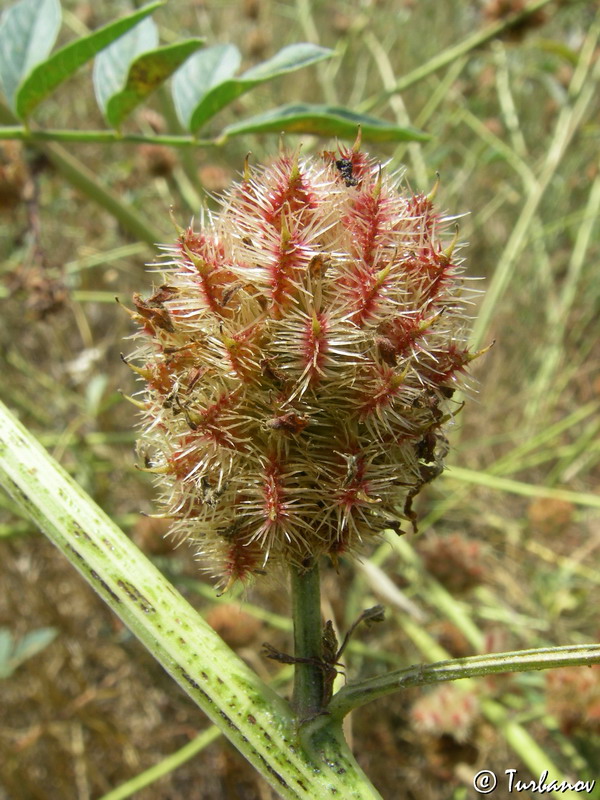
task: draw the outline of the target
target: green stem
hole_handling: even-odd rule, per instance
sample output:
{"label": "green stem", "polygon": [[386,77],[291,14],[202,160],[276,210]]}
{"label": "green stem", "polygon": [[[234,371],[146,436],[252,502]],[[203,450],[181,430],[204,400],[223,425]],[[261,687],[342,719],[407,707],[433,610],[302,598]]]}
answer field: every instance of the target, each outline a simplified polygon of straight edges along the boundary
{"label": "green stem", "polygon": [[[126,230],[138,239],[154,246],[161,238],[161,233],[150,226],[145,219],[127,205],[115,194],[102,184],[94,174],[81,162],[72,156],[60,145],[36,138],[42,132],[27,132],[27,136],[15,136],[3,137],[2,134],[7,131],[17,131],[17,128],[0,128],[0,138],[20,138],[32,145],[46,156],[67,181],[110,213],[121,225]],[[11,124],[15,119],[7,107],[0,101],[0,124]]]}
{"label": "green stem", "polygon": [[497,491],[501,491],[526,497],[541,497],[549,499],[561,500],[584,507],[595,508],[600,508],[600,498],[597,494],[566,490],[549,486],[541,486],[499,476],[488,471],[474,470],[453,465],[447,476],[464,483],[489,487]]}
{"label": "green stem", "polygon": [[136,238],[155,247],[162,237],[162,231],[153,228],[136,212],[130,207],[124,204],[119,197],[102,184],[92,172],[81,162],[73,157],[63,148],[55,144],[44,144],[38,143],[37,147],[44,153],[61,174],[69,183],[111,214],[120,224],[127,231]]}
{"label": "green stem", "polygon": [[215,726],[210,726],[187,744],[172,754],[162,759],[159,763],[140,773],[131,779],[101,797],[100,800],[125,800],[176,769],[199,753],[220,736],[222,732]]}
{"label": "green stem", "polygon": [[0,128],[0,140],[19,140],[32,143],[49,142],[84,143],[146,144],[163,145],[175,147],[193,148],[216,146],[218,142],[210,139],[204,140],[188,135],[162,135],[124,134],[110,130],[81,130],[59,129],[32,130],[21,125],[9,125]]}
{"label": "green stem", "polygon": [[301,659],[309,659],[310,663],[296,663],[293,696],[293,704],[298,718],[303,721],[318,713],[323,708],[324,686],[324,674],[320,664],[322,657],[322,627],[320,607],[320,580],[318,564],[314,562],[305,569],[292,566],[290,570],[294,633],[294,657]]}
{"label": "green stem", "polygon": [[600,663],[600,644],[541,648],[448,660],[426,665],[422,664],[395,671],[342,688],[334,697],[327,708],[332,718],[341,718],[350,711],[372,700],[406,688],[501,673],[520,672],[571,666],[585,665],[589,666]]}

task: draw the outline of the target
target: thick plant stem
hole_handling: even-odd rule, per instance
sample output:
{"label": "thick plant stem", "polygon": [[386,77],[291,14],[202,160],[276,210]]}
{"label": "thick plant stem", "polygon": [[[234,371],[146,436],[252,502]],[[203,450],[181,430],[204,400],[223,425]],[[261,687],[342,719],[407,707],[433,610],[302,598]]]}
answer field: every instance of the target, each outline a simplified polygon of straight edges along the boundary
{"label": "thick plant stem", "polygon": [[[339,729],[318,729],[308,748],[300,741],[297,722],[291,708],[219,639],[216,633],[133,544],[56,463],[0,401],[0,484],[44,531],[162,665],[284,800],[311,800],[325,796],[355,800],[381,800],[339,735]],[[327,724],[327,715],[317,718]]]}
{"label": "thick plant stem", "polygon": [[322,628],[320,608],[320,580],[318,564],[313,562],[304,568],[292,566],[290,570],[294,633],[294,657],[302,660],[295,664],[295,672],[293,696],[293,704],[298,720],[305,720],[316,714],[322,709],[324,693],[324,674],[321,666],[322,654]]}

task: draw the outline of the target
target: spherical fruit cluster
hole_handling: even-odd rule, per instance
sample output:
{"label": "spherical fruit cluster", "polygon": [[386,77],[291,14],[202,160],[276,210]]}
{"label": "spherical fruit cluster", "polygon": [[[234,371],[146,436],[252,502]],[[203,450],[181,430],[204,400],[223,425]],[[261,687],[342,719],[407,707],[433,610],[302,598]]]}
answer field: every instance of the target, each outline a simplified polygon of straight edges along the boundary
{"label": "spherical fruit cluster", "polygon": [[435,211],[431,196],[401,194],[379,166],[356,147],[301,160],[298,154],[283,154],[270,166],[253,170],[246,162],[242,180],[229,190],[217,215],[205,218],[199,232],[183,229],[160,269],[164,280],[149,299],[134,296],[141,346],[133,358],[144,381],[142,450],[147,468],[158,476],[166,515],[174,519],[173,532],[196,541],[200,558],[224,586],[283,564],[302,565],[308,558],[357,552],[387,527],[400,532],[402,520],[416,521],[411,500],[440,470],[446,447],[442,429],[457,407],[450,400],[472,355],[466,347],[468,292],[452,250],[442,239],[448,223]]}
{"label": "spherical fruit cluster", "polygon": [[418,699],[411,708],[410,717],[414,728],[420,732],[436,736],[451,735],[458,742],[467,742],[479,714],[479,702],[476,696],[453,685],[444,684],[435,688]]}

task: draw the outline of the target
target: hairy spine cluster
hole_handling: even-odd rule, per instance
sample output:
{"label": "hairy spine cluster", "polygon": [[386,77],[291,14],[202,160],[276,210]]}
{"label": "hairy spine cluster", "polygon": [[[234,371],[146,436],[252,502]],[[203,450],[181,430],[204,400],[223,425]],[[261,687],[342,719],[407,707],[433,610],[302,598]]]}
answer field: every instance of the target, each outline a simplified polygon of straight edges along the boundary
{"label": "hairy spine cluster", "polygon": [[196,541],[200,558],[224,586],[283,564],[297,564],[326,553],[332,558],[359,551],[385,527],[400,531],[403,519],[416,524],[411,499],[440,471],[445,448],[443,428],[452,415],[451,398],[473,356],[466,347],[468,292],[452,247],[442,239],[448,223],[435,211],[432,196],[400,194],[390,177],[357,147],[302,160],[295,154],[283,154],[269,167],[252,170],[246,162],[243,177],[224,197],[219,214],[204,220],[201,231],[182,230],[175,246],[166,248],[162,283],[149,299],[133,296],[141,344],[132,361],[146,384],[138,404],[144,409],[141,445],[147,468],[158,476],[166,516],[173,517],[173,532]]}

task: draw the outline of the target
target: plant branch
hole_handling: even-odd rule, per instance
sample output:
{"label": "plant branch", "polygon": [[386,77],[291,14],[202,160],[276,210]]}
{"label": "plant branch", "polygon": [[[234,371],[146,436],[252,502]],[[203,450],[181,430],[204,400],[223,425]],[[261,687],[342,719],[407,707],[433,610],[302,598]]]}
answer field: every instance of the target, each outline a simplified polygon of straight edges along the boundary
{"label": "plant branch", "polygon": [[156,248],[158,242],[163,238],[162,231],[151,227],[146,220],[129,206],[122,202],[120,198],[100,182],[96,176],[80,161],[74,157],[59,145],[38,143],[36,146],[45,154],[54,166],[69,183],[107,211],[123,228],[136,238]]}
{"label": "plant branch", "polygon": [[600,664],[600,644],[585,645],[543,648],[453,659],[432,664],[421,664],[398,670],[342,688],[334,697],[328,707],[328,711],[334,719],[340,719],[352,710],[372,700],[406,688],[501,673],[530,671],[569,666]]}
{"label": "plant branch", "polygon": [[0,128],[0,140],[18,140],[31,143],[47,142],[121,144],[147,144],[191,148],[218,146],[219,141],[211,139],[201,139],[188,135],[160,135],[138,134],[122,134],[117,131],[109,130],[44,129],[40,130],[33,130],[21,125],[8,125]]}

